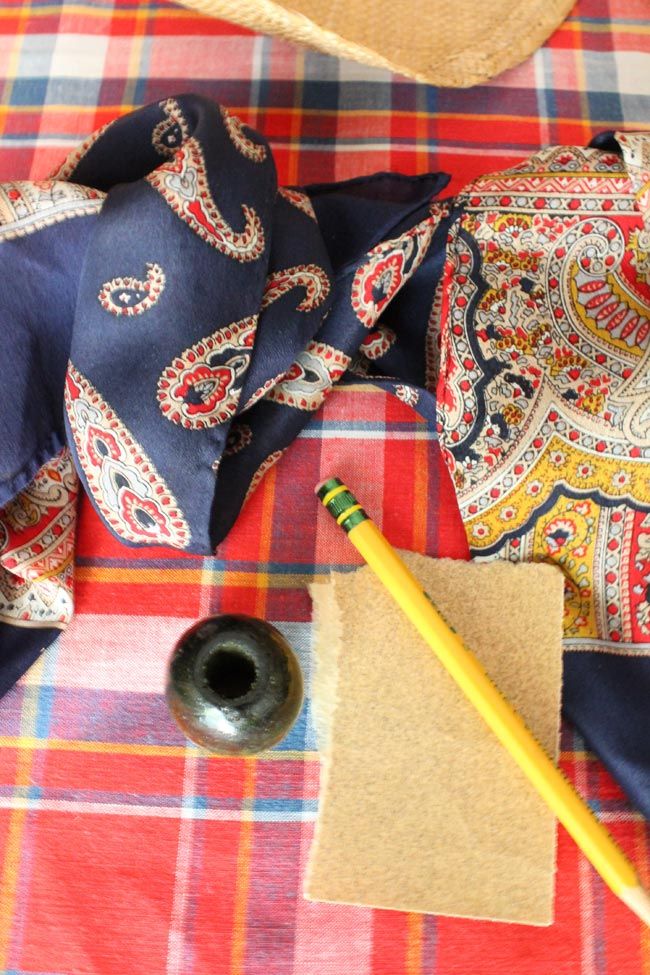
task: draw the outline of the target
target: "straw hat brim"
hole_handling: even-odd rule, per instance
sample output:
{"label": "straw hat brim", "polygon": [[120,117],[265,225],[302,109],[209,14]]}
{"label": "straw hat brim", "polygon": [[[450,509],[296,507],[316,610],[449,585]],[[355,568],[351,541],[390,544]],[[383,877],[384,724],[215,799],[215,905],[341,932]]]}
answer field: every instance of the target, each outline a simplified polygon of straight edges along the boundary
{"label": "straw hat brim", "polygon": [[561,23],[573,5],[574,0],[377,0],[363,3],[352,0],[180,0],[187,6],[216,17],[232,21],[256,31],[276,34],[288,40],[304,44],[330,54],[385,68],[436,86],[468,87],[485,81],[519,63],[536,50]]}

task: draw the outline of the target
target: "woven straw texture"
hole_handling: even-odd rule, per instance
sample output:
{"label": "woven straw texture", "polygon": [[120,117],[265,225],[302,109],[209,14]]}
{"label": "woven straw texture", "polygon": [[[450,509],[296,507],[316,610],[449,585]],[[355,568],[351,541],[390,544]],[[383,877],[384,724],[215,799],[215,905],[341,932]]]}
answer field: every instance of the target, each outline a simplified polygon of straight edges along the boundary
{"label": "woven straw texture", "polygon": [[494,0],[488,4],[483,0],[404,0],[398,3],[375,0],[371,4],[350,0],[291,0],[290,4],[278,0],[181,0],[185,5],[214,16],[232,21],[256,31],[279,35],[291,41],[302,43],[330,54],[382,67],[437,86],[468,87],[485,81],[519,63],[536,50],[561,23],[573,5],[573,0]]}

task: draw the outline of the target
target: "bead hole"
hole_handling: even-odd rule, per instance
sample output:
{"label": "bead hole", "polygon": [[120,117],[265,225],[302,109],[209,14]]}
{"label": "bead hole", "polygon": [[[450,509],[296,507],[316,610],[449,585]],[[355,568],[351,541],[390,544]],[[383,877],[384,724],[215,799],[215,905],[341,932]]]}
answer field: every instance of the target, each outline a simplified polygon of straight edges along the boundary
{"label": "bead hole", "polygon": [[233,650],[220,649],[207,661],[205,669],[205,682],[212,691],[224,699],[233,700],[245,696],[254,684],[257,675],[255,666],[251,659],[239,651]]}

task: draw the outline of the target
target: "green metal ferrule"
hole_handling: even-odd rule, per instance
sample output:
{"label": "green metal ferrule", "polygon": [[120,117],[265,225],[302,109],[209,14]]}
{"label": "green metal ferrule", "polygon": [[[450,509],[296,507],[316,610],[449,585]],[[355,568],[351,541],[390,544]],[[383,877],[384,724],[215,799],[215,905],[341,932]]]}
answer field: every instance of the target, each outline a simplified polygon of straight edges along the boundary
{"label": "green metal ferrule", "polygon": [[[334,477],[329,479],[319,486],[317,490],[317,495],[328,511],[341,527],[347,532],[364,520],[368,520],[368,516],[351,491],[343,483],[339,478]],[[328,501],[327,498],[332,492],[336,492]]]}
{"label": "green metal ferrule", "polygon": [[364,521],[370,519],[365,510],[361,508],[352,513],[340,523],[345,532],[348,533],[357,525]]}
{"label": "green metal ferrule", "polygon": [[345,490],[334,497],[325,505],[330,514],[336,519],[350,508],[358,504],[357,500],[349,490]]}
{"label": "green metal ferrule", "polygon": [[343,485],[343,483],[339,477],[331,477],[319,485],[316,491],[317,497],[322,501],[327,494],[332,490]]}

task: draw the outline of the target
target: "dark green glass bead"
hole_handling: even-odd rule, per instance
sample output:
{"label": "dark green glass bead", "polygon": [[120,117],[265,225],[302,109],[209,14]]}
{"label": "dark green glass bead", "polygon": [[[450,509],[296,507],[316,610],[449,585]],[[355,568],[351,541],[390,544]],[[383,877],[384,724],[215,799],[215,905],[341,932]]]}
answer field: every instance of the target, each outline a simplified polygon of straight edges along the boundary
{"label": "dark green glass bead", "polygon": [[303,696],[302,674],[296,657],[283,635],[267,621],[243,615],[217,615],[198,622],[181,637],[172,654],[167,675],[166,697],[171,713],[188,738],[213,751],[229,754],[251,754],[267,749],[282,739],[292,726],[301,708]]}

